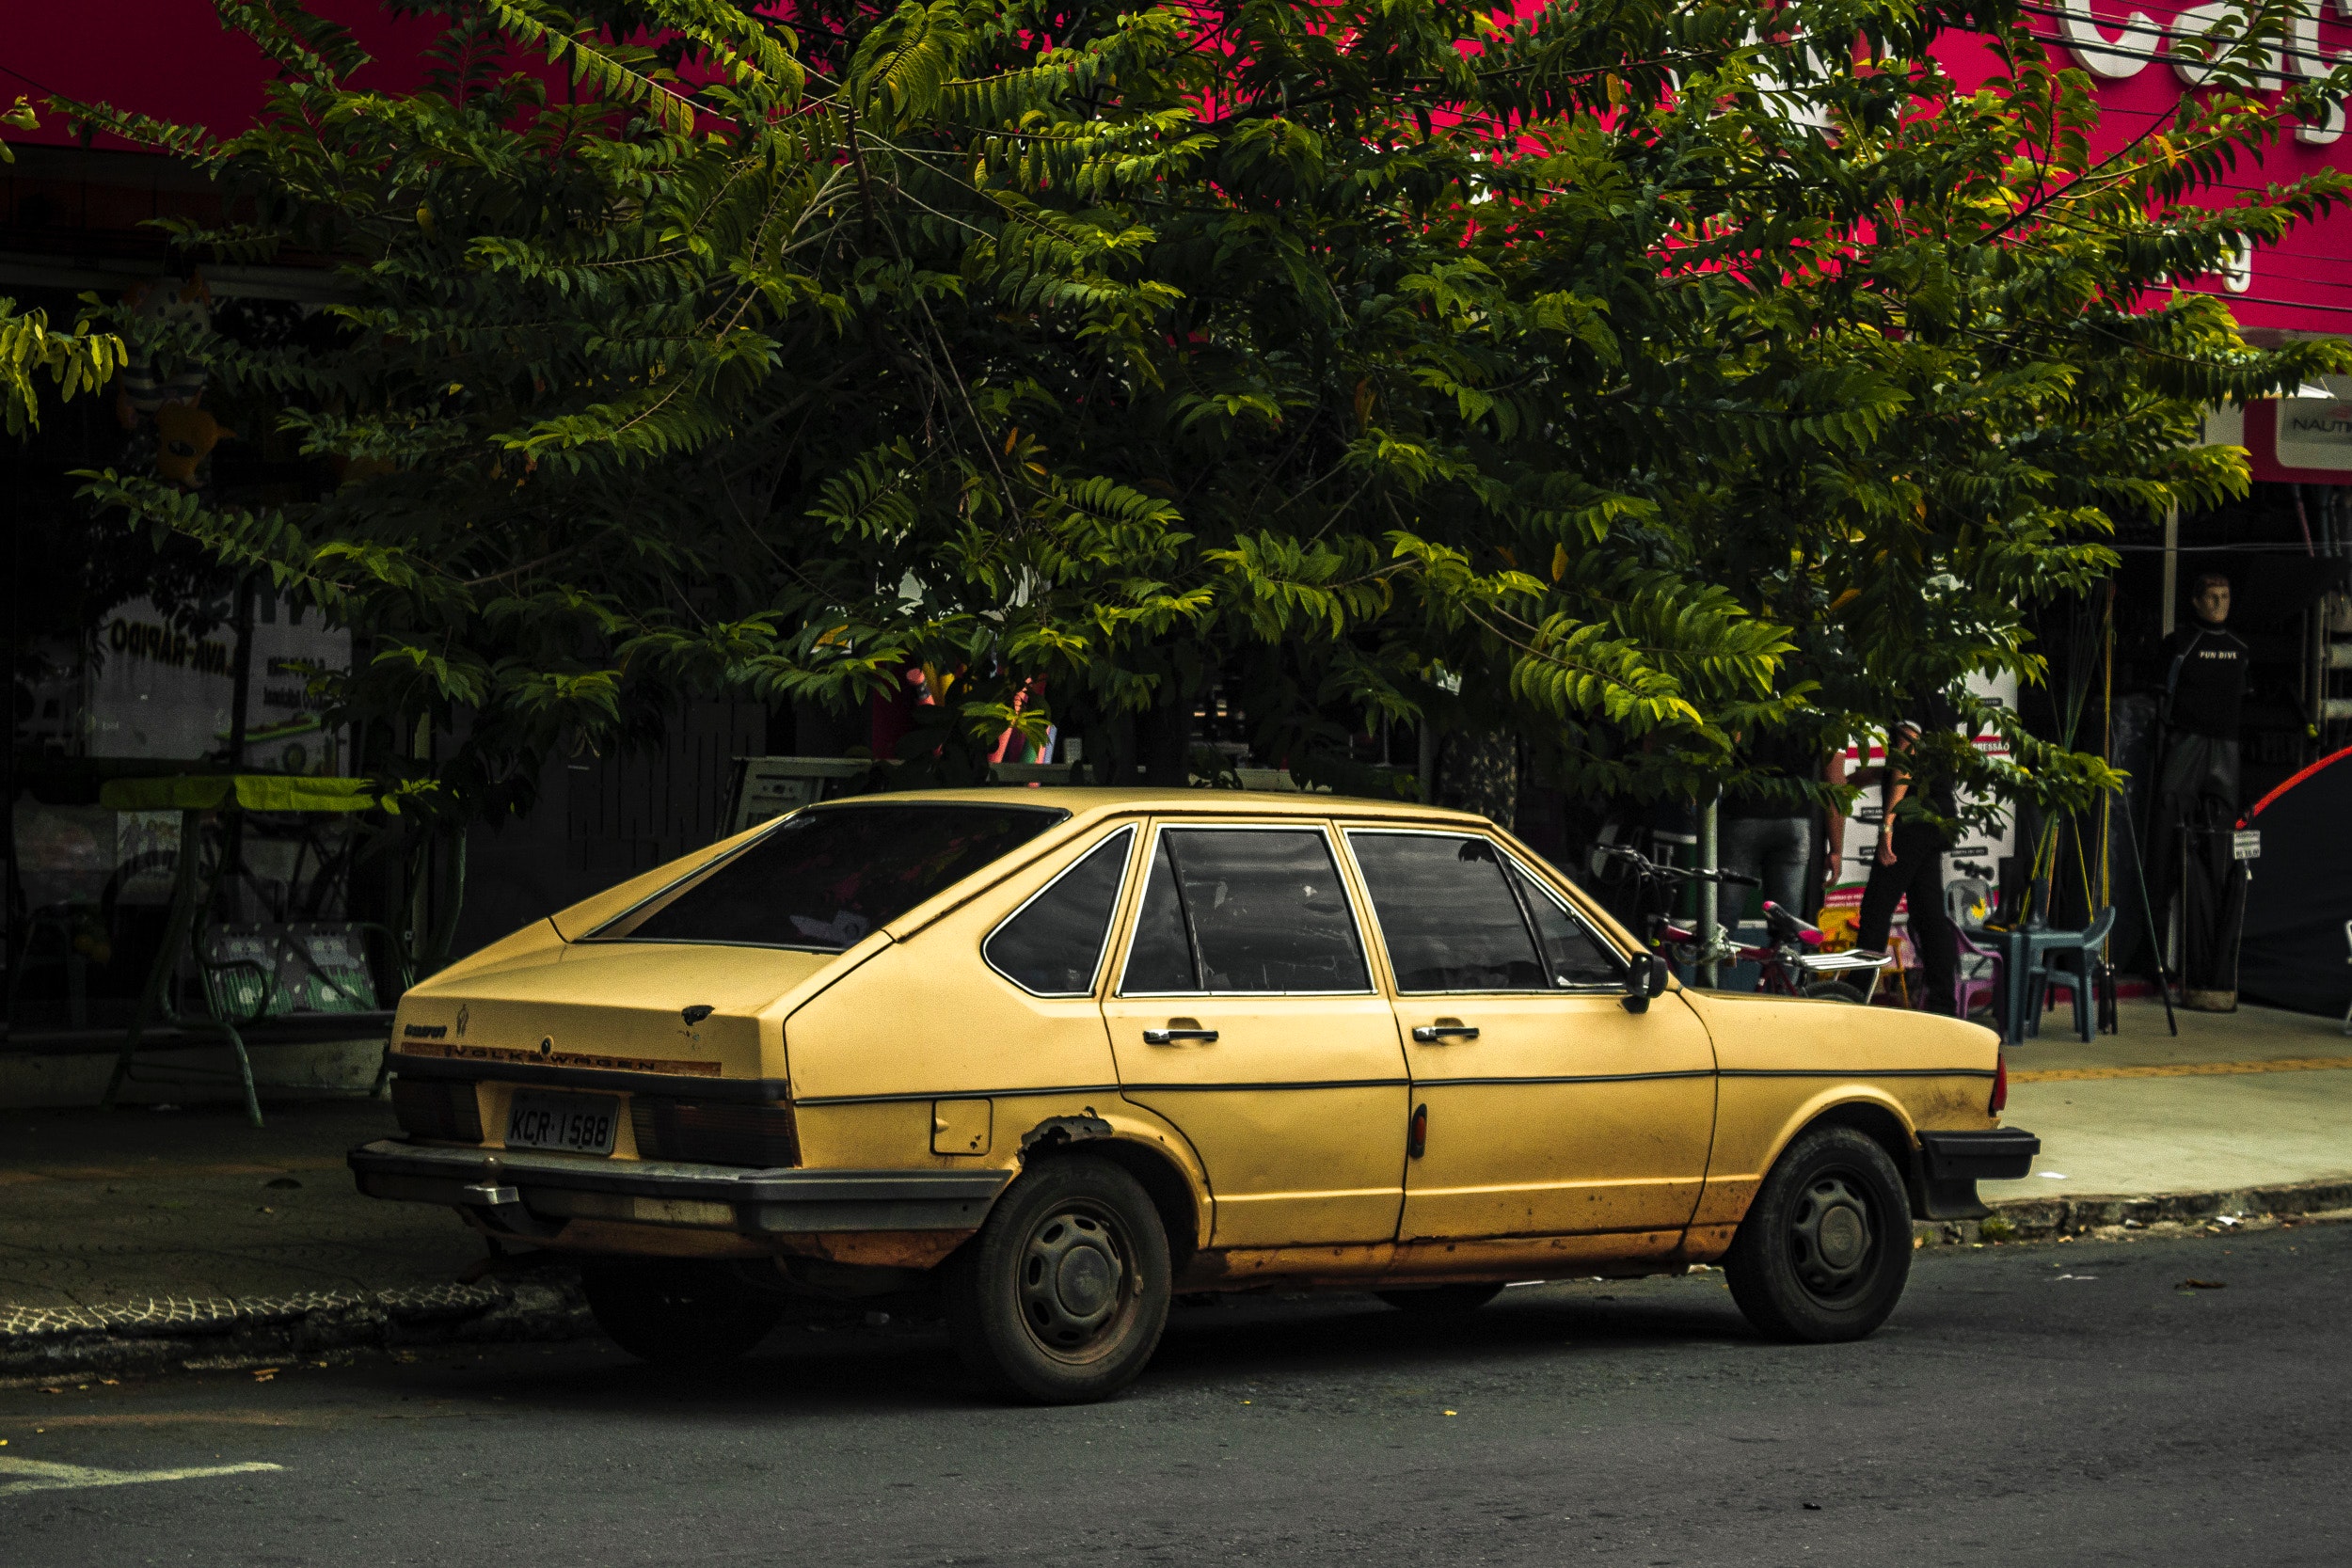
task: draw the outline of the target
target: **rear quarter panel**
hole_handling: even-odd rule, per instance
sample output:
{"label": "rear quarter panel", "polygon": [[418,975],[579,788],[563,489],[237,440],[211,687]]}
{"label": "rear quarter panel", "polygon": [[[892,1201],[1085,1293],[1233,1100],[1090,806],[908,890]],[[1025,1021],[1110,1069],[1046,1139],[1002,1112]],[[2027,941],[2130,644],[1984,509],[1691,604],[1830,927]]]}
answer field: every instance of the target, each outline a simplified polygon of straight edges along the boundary
{"label": "rear quarter panel", "polygon": [[1712,1034],[1720,1072],[1716,1133],[1694,1227],[1735,1227],[1779,1152],[1806,1126],[1835,1106],[1873,1105],[1893,1115],[1911,1136],[1923,1129],[1981,1130],[1996,1123],[1986,1108],[1997,1065],[1999,1039],[1992,1031],[1953,1019],[1897,1008],[1794,998],[1683,990]]}
{"label": "rear quarter panel", "polygon": [[[1205,1219],[1200,1163],[1179,1133],[1153,1114],[1123,1101],[1098,996],[1062,999],[1033,996],[985,964],[980,944],[997,925],[1122,823],[1065,838],[803,1000],[797,998],[782,1024],[803,1164],[823,1168],[1020,1168],[1024,1139],[1063,1117],[1094,1124],[1086,1131],[1148,1144],[1184,1173]],[[934,1103],[944,1100],[988,1102],[989,1146],[982,1154],[935,1153],[932,1141]],[[1130,896],[1144,835],[1130,846]]]}

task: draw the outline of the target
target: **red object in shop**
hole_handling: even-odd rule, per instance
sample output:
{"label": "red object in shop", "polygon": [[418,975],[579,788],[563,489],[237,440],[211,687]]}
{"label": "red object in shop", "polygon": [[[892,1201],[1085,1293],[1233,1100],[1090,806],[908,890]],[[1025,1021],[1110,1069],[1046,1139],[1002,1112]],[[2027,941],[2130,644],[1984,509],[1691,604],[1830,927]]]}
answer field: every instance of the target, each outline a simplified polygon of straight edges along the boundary
{"label": "red object in shop", "polygon": [[869,702],[869,739],[871,754],[877,761],[896,759],[899,743],[914,727],[914,707],[933,701],[925,689],[925,677],[921,670],[911,668],[902,671],[897,689],[892,693],[876,693]]}
{"label": "red object in shop", "polygon": [[[1026,742],[1021,742],[1019,730],[1008,726],[988,759],[993,763],[1028,761]],[[1017,690],[1013,696],[1012,706],[1016,713],[1023,711],[1033,696],[1041,696],[1043,689],[1042,678],[1033,678]],[[1011,754],[1016,743],[1020,742],[1021,754],[1017,756]]]}
{"label": "red object in shop", "polygon": [[2335,1019],[2346,1017],[2352,1003],[2352,964],[2347,964],[2347,937],[2352,935],[2352,834],[2344,827],[2352,817],[2352,748],[2342,749],[2311,764],[2262,797],[2238,825],[2260,835],[2248,847],[2255,850],[2237,974],[2241,994],[2268,1004]]}
{"label": "red object in shop", "polygon": [[2337,764],[2352,758],[2352,748],[2346,748],[2318,759],[2298,770],[2261,798],[2234,826],[2244,830],[2278,799],[2313,776]]}

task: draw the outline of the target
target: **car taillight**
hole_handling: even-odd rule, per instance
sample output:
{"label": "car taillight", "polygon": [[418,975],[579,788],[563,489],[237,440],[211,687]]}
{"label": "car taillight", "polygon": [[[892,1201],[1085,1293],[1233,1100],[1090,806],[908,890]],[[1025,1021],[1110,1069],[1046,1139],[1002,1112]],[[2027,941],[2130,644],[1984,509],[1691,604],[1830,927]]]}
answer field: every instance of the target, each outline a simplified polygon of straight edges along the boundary
{"label": "car taillight", "polygon": [[2005,1054],[1996,1052],[1996,1071],[1988,1104],[1988,1115],[1997,1116],[2005,1110],[2008,1092]]}
{"label": "car taillight", "polygon": [[786,1104],[750,1104],[700,1101],[638,1096],[629,1108],[640,1158],[765,1167],[792,1165],[798,1163],[797,1137],[791,1108]]}
{"label": "car taillight", "polygon": [[411,1137],[470,1144],[483,1142],[483,1129],[475,1085],[470,1082],[399,1079],[392,1082],[391,1094],[396,1117],[403,1131]]}

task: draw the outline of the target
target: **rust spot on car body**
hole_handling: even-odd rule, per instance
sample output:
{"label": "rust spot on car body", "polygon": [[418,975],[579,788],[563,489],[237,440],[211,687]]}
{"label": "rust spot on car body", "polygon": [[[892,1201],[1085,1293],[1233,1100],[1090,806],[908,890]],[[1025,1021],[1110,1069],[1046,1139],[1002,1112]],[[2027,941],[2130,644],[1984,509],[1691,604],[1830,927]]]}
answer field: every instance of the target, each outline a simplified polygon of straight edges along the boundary
{"label": "rust spot on car body", "polygon": [[780,1253],[848,1265],[927,1270],[940,1263],[975,1232],[971,1230],[878,1231],[784,1233],[766,1238]]}
{"label": "rust spot on car body", "polygon": [[1176,1290],[1202,1291],[1252,1290],[1271,1287],[1370,1289],[1387,1286],[1602,1275],[1629,1277],[1679,1269],[1685,1261],[1677,1249],[1682,1230],[1565,1236],[1530,1236],[1353,1244],[1219,1249],[1200,1253],[1181,1274]]}
{"label": "rust spot on car body", "polygon": [[[532,1244],[558,1251],[609,1255],[681,1258],[749,1258],[771,1255],[772,1249],[764,1241],[724,1231],[643,1224],[598,1218],[572,1218],[554,1236],[534,1240]],[[474,1214],[463,1212],[467,1225],[492,1235]]]}
{"label": "rust spot on car body", "polygon": [[1115,1130],[1110,1122],[1092,1114],[1051,1117],[1039,1123],[1021,1138],[1018,1156],[1025,1164],[1034,1149],[1089,1140],[1108,1139],[1115,1136]]}

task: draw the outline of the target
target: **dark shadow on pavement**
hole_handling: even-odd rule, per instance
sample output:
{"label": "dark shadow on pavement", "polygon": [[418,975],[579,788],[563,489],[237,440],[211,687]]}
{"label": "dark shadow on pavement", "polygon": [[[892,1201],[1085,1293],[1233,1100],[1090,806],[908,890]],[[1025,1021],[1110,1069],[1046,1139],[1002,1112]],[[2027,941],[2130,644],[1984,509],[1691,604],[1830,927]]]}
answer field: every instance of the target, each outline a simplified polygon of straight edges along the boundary
{"label": "dark shadow on pavement", "polygon": [[[1106,1409],[1192,1397],[1262,1380],[1344,1381],[1367,1376],[1515,1375],[1540,1364],[1621,1352],[1671,1353],[1683,1347],[1740,1345],[1767,1351],[1717,1286],[1693,1278],[1516,1290],[1479,1311],[1454,1318],[1411,1317],[1363,1295],[1339,1293],[1292,1300],[1238,1297],[1227,1305],[1176,1307],[1155,1359],[1133,1390]],[[785,1323],[745,1362],[704,1372],[655,1368],[635,1361],[600,1340],[526,1358],[527,1352],[425,1353],[417,1362],[354,1369],[367,1383],[428,1397],[497,1398],[547,1410],[658,1418],[666,1411],[699,1419],[732,1411],[766,1418],[1017,1409],[982,1393],[960,1366],[942,1324],[895,1321],[887,1325]]]}

